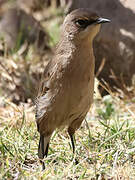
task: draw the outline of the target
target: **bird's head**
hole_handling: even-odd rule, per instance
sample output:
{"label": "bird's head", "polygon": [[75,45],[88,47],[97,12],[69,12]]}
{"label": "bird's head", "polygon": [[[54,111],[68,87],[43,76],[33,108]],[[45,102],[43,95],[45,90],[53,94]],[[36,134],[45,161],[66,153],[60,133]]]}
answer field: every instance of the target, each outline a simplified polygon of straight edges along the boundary
{"label": "bird's head", "polygon": [[99,31],[100,30],[100,26],[102,23],[106,23],[111,21],[108,19],[102,18],[95,13],[91,12],[89,9],[85,9],[81,8],[73,11],[69,14],[66,17],[63,24],[63,28],[64,36],[65,34],[68,38],[69,39],[75,41],[79,39],[84,40],[88,39],[93,40],[93,39]]}

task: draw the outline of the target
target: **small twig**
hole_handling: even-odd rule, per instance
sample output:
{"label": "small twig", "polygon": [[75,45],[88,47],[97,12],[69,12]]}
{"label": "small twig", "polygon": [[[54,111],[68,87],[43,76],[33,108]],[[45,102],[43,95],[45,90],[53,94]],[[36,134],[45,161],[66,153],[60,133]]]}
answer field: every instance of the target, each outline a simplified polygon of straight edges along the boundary
{"label": "small twig", "polygon": [[106,60],[107,59],[103,58],[97,72],[96,71],[96,75],[94,76],[98,77],[101,72],[102,71],[105,64]]}
{"label": "small twig", "polygon": [[116,173],[117,166],[118,154],[118,149],[117,152],[115,154],[115,158],[113,164],[112,176],[114,176]]}
{"label": "small twig", "polygon": [[131,110],[130,108],[126,107],[126,108],[133,118],[135,119],[135,115]]}
{"label": "small twig", "polygon": [[110,70],[112,77],[112,78],[115,82],[118,87],[123,90],[124,94],[130,97],[130,94],[127,89],[123,79],[122,75],[120,76],[120,80],[119,80],[112,69]]}
{"label": "small twig", "polygon": [[[105,89],[110,95],[113,96],[113,92],[111,90],[108,84],[107,84],[107,82],[104,81],[102,78],[102,82],[101,81],[99,81],[99,85],[104,89]],[[102,82],[104,82],[102,83]],[[104,83],[104,84],[103,84]]]}

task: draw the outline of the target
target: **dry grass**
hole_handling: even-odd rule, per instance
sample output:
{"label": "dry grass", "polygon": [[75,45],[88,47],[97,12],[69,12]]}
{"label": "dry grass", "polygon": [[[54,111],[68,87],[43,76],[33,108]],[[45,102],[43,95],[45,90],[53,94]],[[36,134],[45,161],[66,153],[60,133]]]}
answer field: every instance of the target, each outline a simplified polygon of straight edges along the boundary
{"label": "dry grass", "polygon": [[[34,97],[31,90],[39,80],[35,77],[38,69],[38,76],[42,72],[42,68],[44,65],[43,59],[34,55],[30,48],[27,56],[23,56],[17,53],[4,56],[0,58],[0,60],[6,69],[0,66],[1,73],[0,94],[0,179],[16,179],[14,180],[23,179],[34,180],[38,179],[61,180],[61,179],[68,180],[84,179],[93,180],[122,180],[135,179],[135,107],[135,98],[130,99],[124,95],[109,93],[112,94],[102,98],[98,95],[95,95],[94,103],[91,109],[81,127],[76,133],[76,153],[74,157],[73,156],[70,140],[66,131],[66,129],[62,130],[57,130],[53,135],[51,139],[48,157],[45,160],[46,170],[42,172],[37,154],[37,150],[39,135],[36,128],[34,113],[34,108],[29,98]],[[53,22],[51,19],[51,26],[47,25],[49,30],[52,31],[51,36],[56,27],[57,35],[59,32],[58,28],[59,20]],[[24,100],[28,103],[24,103],[23,98],[20,97],[19,93],[21,89],[18,89],[18,85],[21,87],[25,87],[26,92],[22,92],[26,95]],[[53,45],[58,41],[56,34],[51,41],[50,44]],[[14,94],[14,98],[19,97],[19,104],[17,105],[12,102]],[[79,164],[75,165],[74,161],[75,157],[79,160]],[[24,75],[25,80],[22,81],[22,75]],[[34,81],[34,86],[30,83]]]}
{"label": "dry grass", "polygon": [[[28,103],[17,106],[11,102],[3,99],[4,107],[0,108],[1,127],[0,130],[0,179],[135,179],[135,141],[134,137],[135,127],[135,112],[131,110],[135,105],[133,101],[125,102],[117,97],[113,98],[109,95],[101,99],[95,97],[95,102],[81,127],[76,133],[76,153],[74,158],[73,156],[69,138],[65,130],[56,131],[52,136],[50,145],[49,154],[45,160],[46,166],[46,170],[42,172],[37,155],[38,138],[38,134],[36,130],[36,127],[33,108]],[[75,166],[74,160],[75,156],[79,160],[79,164]]]}

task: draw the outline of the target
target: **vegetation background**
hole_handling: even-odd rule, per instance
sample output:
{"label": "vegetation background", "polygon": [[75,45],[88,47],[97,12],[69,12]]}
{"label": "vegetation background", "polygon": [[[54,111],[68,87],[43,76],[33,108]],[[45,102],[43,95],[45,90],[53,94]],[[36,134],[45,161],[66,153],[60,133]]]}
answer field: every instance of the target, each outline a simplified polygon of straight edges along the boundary
{"label": "vegetation background", "polygon": [[[60,35],[60,27],[63,21],[65,14],[65,8],[67,12],[67,4],[71,1],[54,1],[32,0],[28,1],[22,0],[9,0],[1,1],[0,2],[0,33],[5,32],[0,35],[1,39],[0,44],[0,179],[4,180],[19,179],[25,179],[34,180],[38,179],[59,180],[77,180],[85,179],[92,180],[135,180],[135,88],[133,85],[129,87],[123,85],[124,89],[119,89],[112,91],[111,87],[105,81],[103,85],[101,81],[95,80],[95,86],[94,103],[89,112],[81,127],[76,133],[76,151],[74,158],[69,138],[66,129],[56,131],[53,135],[51,139],[48,157],[45,160],[46,166],[46,170],[42,171],[37,154],[38,141],[39,137],[36,127],[33,101],[36,96],[40,79],[43,71],[50,58],[51,59]],[[107,93],[102,98],[98,88],[99,84]],[[79,160],[79,164],[75,165],[74,161],[75,157]],[[23,22],[23,29],[19,22]],[[10,41],[12,45],[10,46]]]}

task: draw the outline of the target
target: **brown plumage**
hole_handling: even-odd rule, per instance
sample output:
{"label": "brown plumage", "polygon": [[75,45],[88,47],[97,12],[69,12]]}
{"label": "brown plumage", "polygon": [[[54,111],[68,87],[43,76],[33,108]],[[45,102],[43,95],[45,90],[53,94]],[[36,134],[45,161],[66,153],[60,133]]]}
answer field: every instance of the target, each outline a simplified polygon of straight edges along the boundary
{"label": "brown plumage", "polygon": [[[92,44],[94,38],[99,31],[100,27],[100,23],[109,22],[109,20],[101,18],[95,13],[93,13],[88,9],[77,9],[70,13],[65,19],[62,28],[61,36],[60,41],[57,47],[54,57],[50,62],[46,68],[44,74],[38,96],[36,102],[36,119],[38,130],[40,134],[38,153],[39,158],[42,159],[47,156],[50,138],[54,130],[57,128],[68,126],[68,132],[70,136],[74,153],[74,145],[73,136],[75,132],[80,126],[86,115],[93,101],[94,83],[94,68],[95,64],[94,59]],[[43,163],[43,170],[45,167]]]}

